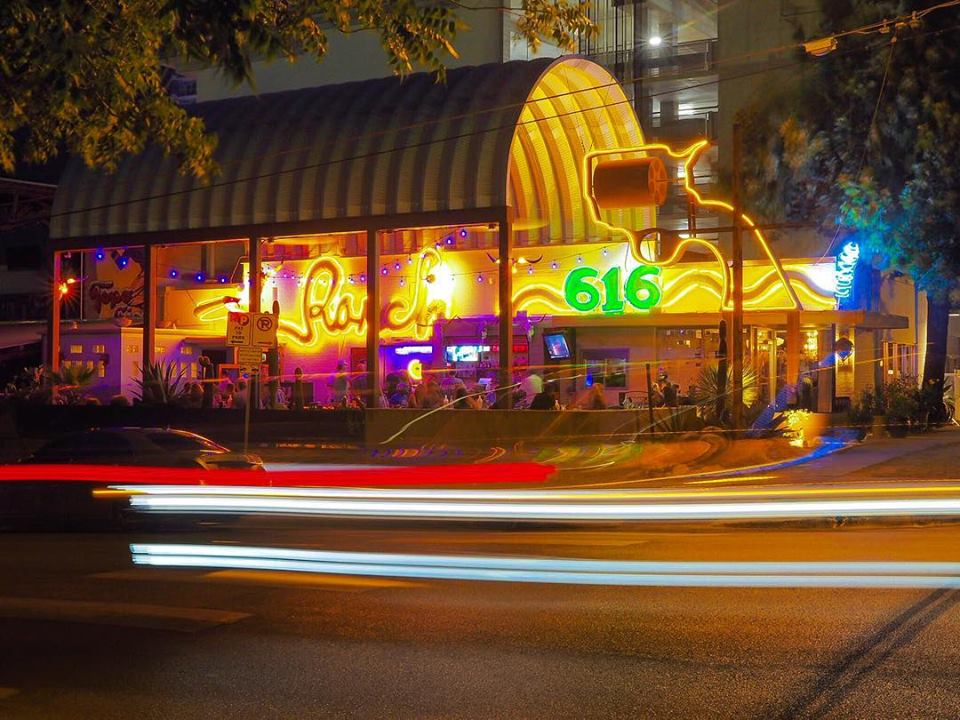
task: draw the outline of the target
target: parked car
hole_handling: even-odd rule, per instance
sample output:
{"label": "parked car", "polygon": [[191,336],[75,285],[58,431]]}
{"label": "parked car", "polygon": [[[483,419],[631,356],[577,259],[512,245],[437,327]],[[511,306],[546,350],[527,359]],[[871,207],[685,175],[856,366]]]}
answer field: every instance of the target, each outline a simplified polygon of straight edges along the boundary
{"label": "parked car", "polygon": [[232,469],[263,470],[263,462],[254,454],[236,453],[205,437],[183,430],[160,428],[125,427],[117,428],[93,429],[65,434],[46,443],[36,451],[20,461],[25,463],[62,464],[99,464],[167,467],[188,467],[208,469]]}
{"label": "parked car", "polygon": [[[19,463],[59,465],[65,464],[110,465],[131,468],[130,482],[149,482],[149,467],[217,469],[231,469],[241,471],[264,471],[263,462],[257,455],[235,452],[207,438],[187,431],[163,428],[124,427],[96,429],[67,433],[50,440],[34,452],[21,459]],[[126,498],[95,498],[91,491],[100,485],[95,482],[65,482],[52,475],[49,479],[30,481],[0,483],[0,525],[39,522],[59,528],[90,523],[115,525],[123,524],[129,506]]]}

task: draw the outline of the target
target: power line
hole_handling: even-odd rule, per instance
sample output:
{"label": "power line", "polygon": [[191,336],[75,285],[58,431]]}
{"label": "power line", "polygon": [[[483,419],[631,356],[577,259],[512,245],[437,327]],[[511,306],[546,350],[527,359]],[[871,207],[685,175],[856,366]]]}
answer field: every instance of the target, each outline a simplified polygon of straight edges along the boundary
{"label": "power line", "polygon": [[[556,114],[524,120],[513,121],[509,123],[418,142],[304,165],[212,183],[201,187],[194,187],[93,206],[51,213],[51,219],[177,196],[264,179],[377,156],[470,137],[513,127],[559,119],[584,113],[583,108]],[[709,86],[790,68],[805,63],[805,58],[797,61],[762,68],[740,74],[689,85],[686,89]],[[599,110],[632,103],[628,97],[614,102],[603,103],[590,107],[589,110]],[[846,54],[872,50],[876,45],[848,50]],[[675,94],[674,90],[651,94],[646,97]],[[614,83],[588,88],[592,91],[619,83]],[[557,97],[585,91],[578,90],[552,96]],[[364,134],[347,140],[363,139]],[[384,132],[394,132],[399,129],[392,129]],[[485,109],[482,113],[492,112]]]}

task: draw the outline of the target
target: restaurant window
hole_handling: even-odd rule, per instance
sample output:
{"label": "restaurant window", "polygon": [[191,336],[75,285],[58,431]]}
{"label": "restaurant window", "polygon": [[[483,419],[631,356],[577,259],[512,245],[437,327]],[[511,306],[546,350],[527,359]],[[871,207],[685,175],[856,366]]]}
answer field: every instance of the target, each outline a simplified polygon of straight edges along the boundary
{"label": "restaurant window", "polygon": [[99,353],[101,354],[106,352],[106,350],[105,345],[101,344],[96,344],[92,346],[92,351],[95,353]]}
{"label": "restaurant window", "polygon": [[583,359],[586,366],[586,381],[588,385],[601,383],[607,388],[627,388],[627,368],[629,360],[629,350],[625,348],[617,348],[615,349],[583,349]]}
{"label": "restaurant window", "polygon": [[70,353],[73,354],[81,354],[83,351],[83,346],[81,345],[70,345]]}

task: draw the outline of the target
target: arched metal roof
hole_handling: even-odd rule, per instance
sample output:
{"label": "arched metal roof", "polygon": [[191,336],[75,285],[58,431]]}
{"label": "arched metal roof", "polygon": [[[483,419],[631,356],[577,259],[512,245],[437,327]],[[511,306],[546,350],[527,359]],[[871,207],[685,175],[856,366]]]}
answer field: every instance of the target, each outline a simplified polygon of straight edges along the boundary
{"label": "arched metal roof", "polygon": [[153,147],[138,156],[125,159],[114,174],[90,170],[74,157],[61,178],[51,216],[51,239],[98,238],[106,243],[156,232],[168,241],[172,233],[209,230],[218,238],[233,230],[260,228],[264,234],[312,223],[475,210],[511,206],[516,210],[520,244],[582,241],[591,237],[578,192],[579,157],[591,149],[635,145],[642,140],[634,113],[621,88],[604,69],[579,57],[458,68],[448,72],[445,85],[426,73],[379,79],[203,103],[192,108],[220,138],[215,155],[223,173],[207,187],[178,173],[176,162]]}

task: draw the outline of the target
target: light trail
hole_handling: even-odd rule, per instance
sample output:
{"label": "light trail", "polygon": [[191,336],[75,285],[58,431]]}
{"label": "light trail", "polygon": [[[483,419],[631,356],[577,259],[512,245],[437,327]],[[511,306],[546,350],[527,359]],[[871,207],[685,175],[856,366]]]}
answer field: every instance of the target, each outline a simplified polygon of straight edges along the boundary
{"label": "light trail", "polygon": [[[526,520],[693,520],[830,518],[840,516],[882,517],[919,515],[960,516],[960,497],[914,497],[856,498],[848,495],[883,493],[897,494],[888,488],[844,488],[693,492],[632,492],[550,491],[388,490],[347,488],[267,488],[119,486],[107,492],[128,494],[131,507],[148,512],[305,515],[392,518]],[[912,493],[921,490],[957,493],[959,486],[941,488],[898,488],[902,492]],[[827,496],[838,493],[849,496],[829,499],[818,498],[818,493]]]}
{"label": "light trail", "polygon": [[355,466],[350,469],[325,470],[322,466],[314,466],[310,469],[297,468],[280,472],[258,472],[249,470],[67,464],[20,464],[0,465],[0,482],[77,482],[104,485],[134,485],[140,477],[152,485],[189,486],[244,486],[299,487],[339,486],[358,487],[395,486],[431,486],[485,484],[541,484],[555,472],[554,466],[532,462],[516,462],[493,465],[458,464],[391,467],[387,466]]}
{"label": "light trail", "polygon": [[718,587],[767,587],[934,588],[960,587],[960,562],[707,562],[629,561],[483,556],[450,556],[417,554],[323,551],[280,548],[175,544],[132,544],[130,548],[134,564],[159,567],[200,568],[219,568],[343,575],[381,576],[397,578],[629,586]]}

